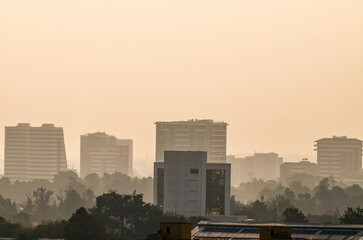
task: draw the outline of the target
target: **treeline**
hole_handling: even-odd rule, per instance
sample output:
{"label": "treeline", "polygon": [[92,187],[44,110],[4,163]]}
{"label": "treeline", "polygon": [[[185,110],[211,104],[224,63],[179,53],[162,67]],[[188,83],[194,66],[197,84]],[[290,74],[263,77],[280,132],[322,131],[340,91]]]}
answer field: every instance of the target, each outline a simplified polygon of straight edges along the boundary
{"label": "treeline", "polygon": [[66,171],[68,172],[63,172],[54,177],[53,181],[41,180],[35,180],[28,182],[21,182],[17,181],[12,184],[6,177],[0,178],[0,194],[6,198],[10,198],[17,203],[17,205],[23,204],[27,199],[27,195],[31,194],[37,189],[41,187],[53,192],[51,199],[52,201],[57,200],[57,196],[64,195],[66,190],[70,188],[70,187],[76,191],[81,195],[90,194],[86,192],[91,190],[96,197],[111,190],[114,190],[123,194],[132,194],[134,190],[143,194],[145,202],[151,202],[153,198],[152,195],[152,191],[153,181],[151,177],[147,178],[132,178],[120,173],[106,174],[102,177],[100,177],[96,174],[91,174],[82,179],[73,171]]}
{"label": "treeline", "polygon": [[[193,217],[187,218],[183,216],[172,213],[163,214],[161,210],[152,204],[144,202],[142,194],[133,193],[132,195],[118,194],[114,190],[97,197],[94,206],[88,209],[81,207],[76,209],[69,220],[44,221],[38,224],[30,220],[27,226],[17,222],[18,218],[8,219],[0,218],[0,237],[4,237],[24,239],[54,238],[58,239],[63,238],[67,240],[92,239],[106,239],[110,240],[117,239],[145,239],[148,234],[158,232],[160,222],[191,222],[193,227],[200,221],[206,219],[202,217]],[[37,191],[43,196],[36,199],[40,201],[48,197],[49,193],[43,189]],[[23,210],[16,215],[28,215]],[[9,199],[4,200],[11,203]]]}
{"label": "treeline", "polygon": [[[359,185],[345,186],[344,184],[337,182],[332,178],[323,178],[317,183],[318,178],[307,175],[297,175],[285,183],[274,181],[267,181],[255,180],[251,182],[241,184],[239,188],[232,189],[232,193],[236,195],[232,197],[231,204],[231,213],[235,215],[246,215],[255,221],[272,222],[276,220],[281,222],[286,220],[283,215],[285,209],[298,209],[304,216],[306,221],[312,223],[339,223],[342,215],[347,208],[356,208],[363,204],[363,190]],[[254,200],[243,198],[239,198],[243,193],[256,196]]]}

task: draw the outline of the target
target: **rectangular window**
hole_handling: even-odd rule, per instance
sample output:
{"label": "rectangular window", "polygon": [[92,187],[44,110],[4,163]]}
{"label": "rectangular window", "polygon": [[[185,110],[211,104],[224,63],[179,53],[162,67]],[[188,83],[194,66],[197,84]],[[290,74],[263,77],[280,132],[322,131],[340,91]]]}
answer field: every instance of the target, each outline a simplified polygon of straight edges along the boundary
{"label": "rectangular window", "polygon": [[190,174],[198,174],[199,173],[199,169],[190,169]]}

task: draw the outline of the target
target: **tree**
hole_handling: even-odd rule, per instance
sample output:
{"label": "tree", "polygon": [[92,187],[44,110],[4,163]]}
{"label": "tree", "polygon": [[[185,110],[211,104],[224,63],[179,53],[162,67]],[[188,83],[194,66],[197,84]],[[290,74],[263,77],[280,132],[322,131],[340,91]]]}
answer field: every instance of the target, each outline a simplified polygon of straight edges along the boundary
{"label": "tree", "polygon": [[269,221],[271,220],[271,216],[269,212],[265,202],[258,200],[256,200],[248,206],[252,215],[253,218],[257,221]]}
{"label": "tree", "polygon": [[29,191],[26,195],[26,200],[24,204],[22,204],[22,207],[24,211],[25,212],[29,214],[32,214],[34,210],[35,207],[33,202],[33,198],[30,193]]}
{"label": "tree", "polygon": [[12,221],[13,223],[17,223],[21,225],[22,227],[27,228],[31,227],[31,215],[26,212],[22,211],[13,216]]}
{"label": "tree", "polygon": [[312,198],[310,194],[308,193],[304,193],[306,194],[299,194],[296,200],[296,202],[295,206],[303,211],[304,213],[313,214],[315,209],[315,203]]}
{"label": "tree", "polygon": [[85,207],[90,208],[94,207],[95,203],[95,198],[96,198],[93,190],[91,189],[86,189],[84,193],[83,192],[83,197],[84,205]]}
{"label": "tree", "polygon": [[162,212],[155,205],[147,204],[143,201],[143,195],[134,193],[130,195],[121,195],[112,190],[110,192],[101,196],[97,197],[95,206],[91,211],[93,215],[107,227],[111,229],[111,232],[119,238],[123,238],[127,236],[132,237],[135,239],[145,238],[148,233],[157,231],[159,223],[162,217]]}
{"label": "tree", "polygon": [[21,228],[19,224],[13,224],[5,220],[4,218],[0,217],[0,236],[3,237],[10,237],[8,238],[16,237],[19,233],[21,229]]}
{"label": "tree", "polygon": [[78,209],[83,205],[83,201],[79,193],[72,188],[71,187],[66,190],[65,191],[65,195],[66,195],[63,201],[59,207],[60,207],[61,215],[66,219],[70,218],[74,212]]}
{"label": "tree", "polygon": [[12,201],[8,198],[3,198],[0,194],[0,216],[1,216],[9,220],[12,216],[16,214],[17,211],[15,202],[10,202]]}
{"label": "tree", "polygon": [[318,213],[324,213],[334,210],[332,200],[331,193],[329,189],[330,185],[329,180],[328,178],[324,178],[324,179],[320,181],[319,185],[314,189],[315,193],[314,198],[317,203],[317,209],[316,209]]}
{"label": "tree", "polygon": [[35,199],[34,201],[35,205],[35,218],[39,221],[49,219],[50,201],[50,199],[53,193],[53,191],[49,191],[45,188],[43,187],[39,187],[35,192],[34,190],[33,195]]}
{"label": "tree", "polygon": [[106,232],[105,228],[94,216],[87,212],[86,208],[81,207],[73,214],[68,223],[65,227],[63,234],[63,238],[67,240],[101,240],[106,239]]}
{"label": "tree", "polygon": [[307,222],[305,216],[302,211],[297,208],[286,208],[284,212],[282,214],[284,223],[285,222],[292,222],[294,223]]}
{"label": "tree", "polygon": [[341,224],[363,224],[363,208],[362,210],[359,206],[354,210],[353,208],[349,207],[347,209],[344,213],[343,216],[340,217],[339,220]]}

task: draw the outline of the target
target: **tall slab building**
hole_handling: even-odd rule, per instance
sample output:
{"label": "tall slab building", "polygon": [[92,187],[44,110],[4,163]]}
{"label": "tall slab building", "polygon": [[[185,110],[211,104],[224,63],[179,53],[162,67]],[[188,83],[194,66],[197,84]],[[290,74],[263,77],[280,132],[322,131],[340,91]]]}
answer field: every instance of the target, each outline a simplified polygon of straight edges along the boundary
{"label": "tall slab building", "polygon": [[20,123],[16,126],[9,126],[5,127],[5,164],[4,175],[12,181],[30,181],[36,179],[41,179],[52,180],[59,172],[67,170],[67,163],[63,130],[61,127],[56,127],[52,124],[44,124],[40,127],[31,127],[29,123]]}
{"label": "tall slab building", "polygon": [[226,147],[227,123],[221,122],[216,122],[212,120],[190,120],[186,121],[156,122],[156,162],[164,162],[164,151],[207,151],[207,162],[212,163],[222,163],[226,162]]}
{"label": "tall slab building", "polygon": [[103,132],[98,132],[96,133],[87,134],[81,136],[81,155],[80,174],[82,178],[92,173],[96,173],[100,176],[104,176],[104,173],[111,174],[117,172],[132,176],[133,168],[133,141],[130,139],[118,139],[115,137],[107,134]]}
{"label": "tall slab building", "polygon": [[331,138],[324,138],[317,140],[315,145],[317,153],[317,162],[321,176],[326,177],[332,176],[336,179],[341,180],[350,174],[356,172],[362,168],[362,141],[358,139],[353,138],[341,137],[334,136]]}

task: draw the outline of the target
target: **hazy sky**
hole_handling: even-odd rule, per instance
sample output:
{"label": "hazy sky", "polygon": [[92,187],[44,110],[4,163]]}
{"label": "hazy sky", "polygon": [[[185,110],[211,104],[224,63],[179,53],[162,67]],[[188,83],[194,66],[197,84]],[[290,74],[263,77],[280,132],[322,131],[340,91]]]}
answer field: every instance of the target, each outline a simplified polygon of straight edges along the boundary
{"label": "hazy sky", "polygon": [[229,123],[227,153],[232,154],[252,154],[256,151],[277,152],[283,156],[285,161],[297,161],[306,156],[315,161],[314,140],[336,134],[363,139],[363,1],[309,0],[299,1],[281,0],[177,1],[65,0],[1,0],[0,8],[0,174],[3,170],[4,126],[15,125],[19,122],[28,122],[35,127],[45,123],[53,123],[64,128],[67,156],[74,167],[79,167],[79,135],[102,130],[119,138],[132,138],[134,142],[135,165],[139,173],[150,175],[154,159],[155,135],[154,122],[160,120],[185,120],[193,118],[222,120]]}

